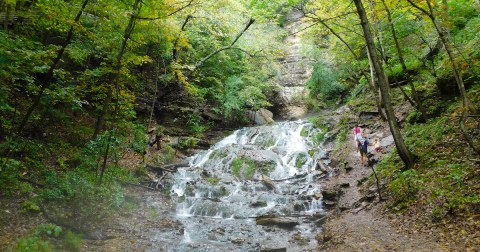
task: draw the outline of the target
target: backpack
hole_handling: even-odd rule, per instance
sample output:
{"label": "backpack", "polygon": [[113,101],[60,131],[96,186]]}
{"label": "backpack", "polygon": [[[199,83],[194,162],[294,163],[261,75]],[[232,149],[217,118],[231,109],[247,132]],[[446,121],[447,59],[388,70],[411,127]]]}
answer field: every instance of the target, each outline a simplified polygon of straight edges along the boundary
{"label": "backpack", "polygon": [[366,139],[362,139],[360,140],[359,141],[359,145],[360,149],[364,151],[365,152],[367,152],[368,142]]}

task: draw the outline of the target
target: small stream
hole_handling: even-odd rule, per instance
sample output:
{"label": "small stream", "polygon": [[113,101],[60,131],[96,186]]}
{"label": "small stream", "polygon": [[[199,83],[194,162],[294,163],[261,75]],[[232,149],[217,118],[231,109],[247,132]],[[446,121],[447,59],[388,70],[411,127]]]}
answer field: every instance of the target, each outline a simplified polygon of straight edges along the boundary
{"label": "small stream", "polygon": [[[176,237],[159,234],[156,240],[164,242],[160,247],[169,251],[259,251],[271,249],[285,249],[289,251],[314,251],[317,245],[314,237],[321,229],[322,219],[325,215],[321,200],[321,190],[318,181],[328,176],[328,173],[316,170],[317,162],[327,162],[322,160],[325,154],[316,138],[324,134],[307,121],[298,120],[278,123],[273,125],[243,128],[234,132],[210,148],[189,158],[189,168],[182,168],[174,175],[171,195],[175,202],[176,208],[174,218],[181,223],[182,229],[177,232]],[[257,217],[268,216],[274,221],[257,225]]]}

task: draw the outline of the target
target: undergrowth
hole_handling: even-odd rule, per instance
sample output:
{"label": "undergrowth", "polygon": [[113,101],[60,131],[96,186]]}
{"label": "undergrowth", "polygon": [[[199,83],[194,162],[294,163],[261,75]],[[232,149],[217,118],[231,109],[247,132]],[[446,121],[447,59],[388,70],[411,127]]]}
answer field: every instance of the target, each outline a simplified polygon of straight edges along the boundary
{"label": "undergrowth", "polygon": [[[422,227],[438,226],[442,231],[439,235],[444,239],[455,241],[463,246],[470,247],[478,244],[477,231],[480,227],[480,185],[479,181],[480,173],[480,163],[477,156],[465,141],[460,131],[458,114],[460,102],[452,102],[436,106],[435,113],[440,113],[423,124],[407,124],[402,133],[407,146],[417,157],[415,166],[408,170],[403,170],[403,164],[394,149],[389,153],[385,154],[376,168],[381,178],[387,186],[385,193],[389,194],[387,205],[393,212],[408,214],[410,221],[422,223]],[[478,139],[478,126],[480,121],[469,120],[467,128],[474,138]],[[474,94],[480,90],[480,86],[478,85],[469,90],[469,94]],[[478,107],[480,101],[478,97],[471,95],[473,103]]]}

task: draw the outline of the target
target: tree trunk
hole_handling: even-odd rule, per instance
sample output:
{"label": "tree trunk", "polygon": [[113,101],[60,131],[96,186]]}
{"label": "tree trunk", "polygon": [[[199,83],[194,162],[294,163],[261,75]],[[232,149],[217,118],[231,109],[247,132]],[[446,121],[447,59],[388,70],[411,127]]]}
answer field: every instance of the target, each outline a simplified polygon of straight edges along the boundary
{"label": "tree trunk", "polygon": [[6,9],[5,16],[4,25],[4,29],[7,33],[8,29],[9,20],[10,12],[10,8],[11,10],[10,4],[6,3]]}
{"label": "tree trunk", "polygon": [[[113,96],[113,88],[115,88],[117,97],[115,107],[113,114],[114,120],[119,108],[118,104],[119,102],[119,94],[120,90],[119,79],[121,67],[122,60],[125,50],[128,41],[133,30],[135,26],[135,17],[139,14],[141,7],[141,0],[135,0],[133,7],[132,14],[129,21],[124,33],[124,38],[121,45],[115,64],[114,71],[113,86],[111,85],[108,92],[107,96],[103,105],[102,113],[98,119],[95,129],[95,133],[92,139],[95,139],[99,133],[103,126],[108,110],[109,104]],[[106,149],[104,155],[100,176],[99,183],[100,185],[102,182],[104,173],[105,173],[107,164],[110,147],[110,143],[113,136],[113,130],[111,130],[108,137]]]}
{"label": "tree trunk", "polygon": [[124,33],[124,38],[120,47],[120,49],[115,62],[113,75],[112,80],[113,85],[110,85],[108,90],[107,95],[104,101],[102,111],[98,118],[96,122],[95,129],[92,139],[95,139],[101,131],[105,122],[105,119],[107,115],[111,100],[113,99],[113,89],[115,86],[118,92],[119,86],[119,72],[121,68],[121,61],[124,54],[127,43],[134,28],[135,24],[135,19],[141,7],[140,5],[141,1],[139,0],[135,0],[133,7],[132,16],[131,14],[130,19]]}
{"label": "tree trunk", "polygon": [[[17,132],[21,133],[26,125],[31,115],[36,108],[39,104],[42,97],[45,91],[49,86],[52,80],[54,71],[63,56],[64,52],[66,48],[70,43],[73,36],[74,25],[72,25],[69,30],[66,38],[62,45],[61,49],[57,53],[57,55],[49,69],[47,73],[40,78],[42,84],[39,93],[33,98],[33,102],[27,111],[27,112],[23,119],[20,123]],[[86,6],[90,0],[85,0],[82,5],[74,20],[74,24],[76,25],[80,19],[81,16]]]}
{"label": "tree trunk", "polygon": [[385,74],[382,67],[374,47],[373,37],[370,30],[367,16],[361,0],[354,0],[355,5],[357,9],[365,39],[371,59],[378,81],[386,112],[387,118],[388,123],[396,145],[397,150],[401,158],[405,165],[405,168],[408,169],[412,167],[414,163],[413,157],[404,142],[401,134],[399,128],[394,112],[389,92],[389,85],[385,78]]}
{"label": "tree trunk", "polygon": [[[371,62],[369,59],[369,67],[371,71],[371,78],[368,77],[368,76],[362,68],[361,74],[362,72],[362,74],[370,85],[370,87],[375,96],[375,100],[377,108],[378,111],[380,116],[383,121],[386,121],[386,117],[382,109],[381,101],[380,96],[378,92],[378,86],[376,85],[374,77]],[[344,39],[323,20],[319,20],[320,23],[325,27],[344,44],[359,63],[360,59],[353,49]]]}
{"label": "tree trunk", "polygon": [[414,83],[411,81],[411,77],[406,66],[402,51],[400,47],[400,46],[396,32],[395,26],[394,26],[390,10],[387,5],[386,6],[385,0],[382,0],[383,5],[384,5],[388,20],[389,21],[395,46],[398,56],[400,62],[403,70],[405,74],[407,82],[409,85],[411,89],[412,96],[416,104],[416,108],[421,114],[422,119],[425,121],[427,120],[427,116],[425,108],[424,108],[416,90]]}
{"label": "tree trunk", "polygon": [[368,47],[367,49],[367,54],[369,62],[369,65],[371,84],[370,84],[373,89],[375,93],[375,100],[377,107],[379,113],[383,121],[387,120],[386,116],[383,110],[384,105],[380,90],[379,91],[379,86],[375,80],[374,68],[373,65],[369,51]]}

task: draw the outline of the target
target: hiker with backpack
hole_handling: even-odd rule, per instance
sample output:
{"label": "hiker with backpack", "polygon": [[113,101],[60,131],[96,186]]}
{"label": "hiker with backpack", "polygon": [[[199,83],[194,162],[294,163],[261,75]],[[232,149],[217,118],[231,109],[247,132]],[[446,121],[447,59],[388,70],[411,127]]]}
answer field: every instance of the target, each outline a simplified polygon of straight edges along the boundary
{"label": "hiker with backpack", "polygon": [[358,136],[357,134],[358,145],[358,149],[360,152],[360,157],[361,165],[364,166],[367,164],[368,164],[368,159],[367,155],[368,153],[368,149],[369,141],[359,134]]}

